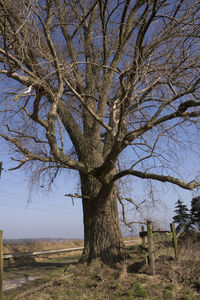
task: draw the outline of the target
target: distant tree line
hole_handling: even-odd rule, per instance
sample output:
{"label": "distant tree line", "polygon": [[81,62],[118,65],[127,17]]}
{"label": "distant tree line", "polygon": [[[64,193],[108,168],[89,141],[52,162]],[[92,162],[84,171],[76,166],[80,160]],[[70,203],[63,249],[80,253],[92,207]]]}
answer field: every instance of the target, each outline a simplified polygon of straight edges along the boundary
{"label": "distant tree line", "polygon": [[191,209],[189,210],[187,206],[183,204],[183,203],[180,199],[176,202],[175,211],[174,209],[175,215],[173,218],[174,223],[178,224],[177,225],[176,229],[177,233],[188,233],[192,231],[200,231],[200,196],[193,198],[191,202]]}

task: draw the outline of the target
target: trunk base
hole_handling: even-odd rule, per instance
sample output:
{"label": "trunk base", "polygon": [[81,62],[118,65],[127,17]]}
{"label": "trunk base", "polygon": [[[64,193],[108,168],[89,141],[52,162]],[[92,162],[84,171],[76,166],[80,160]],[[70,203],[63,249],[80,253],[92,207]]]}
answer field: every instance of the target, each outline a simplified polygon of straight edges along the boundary
{"label": "trunk base", "polygon": [[104,250],[102,250],[96,253],[92,253],[91,251],[84,250],[79,262],[82,263],[93,264],[91,263],[99,261],[107,265],[112,266],[119,263],[122,264],[125,262],[128,256],[123,246],[119,247],[114,247],[110,246]]}

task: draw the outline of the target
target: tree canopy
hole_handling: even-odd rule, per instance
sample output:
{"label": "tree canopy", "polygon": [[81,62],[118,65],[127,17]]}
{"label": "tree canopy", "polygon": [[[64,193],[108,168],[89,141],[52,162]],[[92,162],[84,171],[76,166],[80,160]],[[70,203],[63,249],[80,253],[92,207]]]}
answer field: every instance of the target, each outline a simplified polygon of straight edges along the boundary
{"label": "tree canopy", "polygon": [[[72,169],[77,171],[80,175],[85,231],[85,255],[104,257],[118,247],[113,255],[117,257],[122,247],[115,200],[117,195],[115,185],[116,181],[128,175],[139,178],[171,183],[190,190],[200,186],[199,178],[196,174],[189,179],[179,175],[174,167],[178,154],[178,146],[193,146],[194,138],[199,132],[200,103],[199,98],[200,86],[199,45],[200,1],[136,0],[115,1],[99,0],[74,1],[68,0],[16,0],[0,0],[0,77],[2,81],[0,106],[2,127],[0,136],[12,146],[15,154],[12,158],[19,163],[14,169],[27,165],[35,167],[34,176],[46,173],[52,183],[59,170]],[[104,243],[100,242],[103,238],[99,231],[104,231]],[[95,241],[91,248],[91,240]],[[103,249],[99,250],[99,243]],[[118,197],[123,206],[122,199]]]}

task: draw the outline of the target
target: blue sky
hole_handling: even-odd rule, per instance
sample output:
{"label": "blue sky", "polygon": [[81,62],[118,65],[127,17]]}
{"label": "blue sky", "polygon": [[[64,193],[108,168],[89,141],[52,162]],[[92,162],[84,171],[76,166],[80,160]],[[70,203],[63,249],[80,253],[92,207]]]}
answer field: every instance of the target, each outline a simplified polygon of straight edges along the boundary
{"label": "blue sky", "polygon": [[4,233],[4,238],[27,238],[50,237],[73,238],[83,238],[82,212],[81,199],[76,199],[73,206],[71,199],[64,196],[67,193],[73,193],[76,189],[76,178],[74,181],[74,176],[67,178],[60,176],[56,183],[54,190],[48,193],[41,190],[41,192],[33,191],[30,202],[29,191],[29,181],[23,170],[7,171],[9,167],[14,165],[7,154],[7,147],[3,143],[4,147],[0,152],[0,160],[3,161],[3,170],[0,181],[0,228]]}
{"label": "blue sky", "polygon": [[[21,169],[10,172],[8,168],[16,164],[10,160],[8,153],[8,148],[1,139],[0,161],[3,161],[3,170],[0,181],[0,229],[3,230],[5,239],[12,238],[39,238],[43,237],[72,239],[70,238],[83,238],[83,233],[82,210],[81,199],[75,199],[73,205],[71,199],[64,196],[67,193],[73,193],[77,192],[78,177],[72,172],[65,176],[61,175],[56,182],[53,190],[48,193],[41,189],[32,193],[31,201],[28,203],[29,195],[29,181],[25,172]],[[160,184],[156,186],[158,193],[157,201],[154,209],[150,208],[144,208],[143,212],[144,216],[153,215],[154,219],[159,221],[164,227],[168,226],[172,218],[175,202],[180,198],[189,206],[192,196],[191,191],[185,191],[179,188],[174,189],[171,184]],[[143,187],[144,181],[139,179],[135,181],[135,185],[130,184],[130,196],[138,200],[143,200]],[[135,212],[130,209],[129,216],[130,221],[134,217]],[[162,198],[162,203],[158,200]]]}

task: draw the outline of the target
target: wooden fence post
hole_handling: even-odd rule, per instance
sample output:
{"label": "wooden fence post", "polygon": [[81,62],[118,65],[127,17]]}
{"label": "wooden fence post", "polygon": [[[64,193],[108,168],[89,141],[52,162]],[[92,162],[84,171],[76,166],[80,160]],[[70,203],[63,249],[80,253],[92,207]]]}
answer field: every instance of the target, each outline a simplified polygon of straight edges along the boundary
{"label": "wooden fence post", "polygon": [[[142,246],[145,247],[146,245],[145,240],[145,236],[142,236]],[[142,225],[141,228],[141,232],[144,232],[145,230],[144,225]]]}
{"label": "wooden fence post", "polygon": [[171,223],[170,226],[172,234],[173,247],[174,247],[175,258],[178,260],[179,257],[178,248],[176,233],[175,227],[174,223]]}
{"label": "wooden fence post", "polygon": [[4,299],[3,298],[3,232],[4,231],[0,230],[0,300]]}
{"label": "wooden fence post", "polygon": [[147,221],[147,235],[148,247],[149,259],[149,263],[150,271],[151,275],[155,275],[154,260],[153,244],[152,231],[152,223],[151,221]]}

